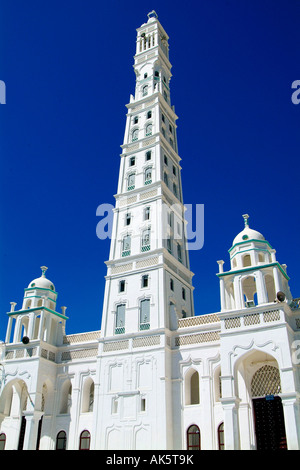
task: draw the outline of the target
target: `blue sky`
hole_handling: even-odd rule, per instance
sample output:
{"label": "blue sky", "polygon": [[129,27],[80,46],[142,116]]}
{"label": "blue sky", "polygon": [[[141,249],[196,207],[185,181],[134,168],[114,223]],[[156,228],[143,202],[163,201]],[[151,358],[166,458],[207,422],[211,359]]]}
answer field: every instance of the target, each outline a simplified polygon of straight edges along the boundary
{"label": "blue sky", "polygon": [[147,13],[154,9],[170,38],[170,60],[172,64],[171,97],[178,116],[178,145],[182,163],[183,196],[186,204],[205,204],[204,247],[190,253],[191,268],[194,273],[196,315],[215,312],[220,308],[217,260],[224,259],[224,269],[229,269],[229,249],[236,234],[243,229],[242,213],[250,214],[250,227],[260,231],[276,250],[279,262],[287,264],[293,297],[300,297],[299,244],[299,177],[300,107],[291,103],[292,82],[300,79],[299,42],[300,1],[245,0],[152,1],[42,1],[2,0],[0,26],[0,79],[6,83],[6,105],[0,106],[0,286],[0,338],[4,340],[10,302],[15,301],[20,309],[25,287],[41,273],[40,266],[48,266],[47,276],[52,280],[58,292],[58,306],[67,305],[67,334],[100,329],[106,267],[104,263],[109,254],[109,240],[101,241],[96,237],[96,208],[103,203],[114,204],[118,178],[119,162],[125,127],[126,105],[135,86],[135,75],[132,68],[137,28],[147,20]]}

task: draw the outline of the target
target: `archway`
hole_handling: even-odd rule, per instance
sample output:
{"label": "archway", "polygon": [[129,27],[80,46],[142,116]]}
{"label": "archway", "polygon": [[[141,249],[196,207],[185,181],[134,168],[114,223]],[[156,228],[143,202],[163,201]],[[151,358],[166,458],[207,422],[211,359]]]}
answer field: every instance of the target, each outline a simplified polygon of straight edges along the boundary
{"label": "archway", "polygon": [[285,428],[283,410],[281,399],[279,395],[281,388],[280,377],[278,368],[270,365],[264,365],[257,370],[252,379],[251,384],[251,392],[252,396],[257,450],[285,450],[287,449]]}

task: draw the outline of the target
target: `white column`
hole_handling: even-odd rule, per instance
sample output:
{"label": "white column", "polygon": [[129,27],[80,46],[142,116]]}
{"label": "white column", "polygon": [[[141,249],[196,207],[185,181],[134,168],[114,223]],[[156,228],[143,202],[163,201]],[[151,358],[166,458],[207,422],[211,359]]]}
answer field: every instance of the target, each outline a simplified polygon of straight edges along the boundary
{"label": "white column", "polygon": [[282,401],[286,433],[287,443],[288,450],[300,450],[300,432],[299,413],[300,409],[299,404],[299,397],[296,391],[290,393],[280,394]]}
{"label": "white column", "polygon": [[274,266],[273,269],[273,273],[275,288],[275,294],[276,294],[280,291],[282,291],[282,287],[280,278],[278,270],[276,266]]}
{"label": "white column", "polygon": [[225,450],[240,450],[239,433],[238,410],[239,399],[235,397],[227,397],[225,398],[221,398],[221,402],[223,407],[224,415],[224,430],[225,446]]}
{"label": "white column", "polygon": [[234,289],[235,308],[238,309],[238,310],[243,308],[244,306],[244,302],[242,298],[241,280],[240,279],[239,277],[236,277],[235,276],[233,285]]}
{"label": "white column", "polygon": [[21,320],[21,316],[19,315],[16,320],[15,328],[14,332],[13,343],[19,342],[20,338],[20,330]]}
{"label": "white column", "polygon": [[28,330],[27,334],[30,339],[33,339],[34,329],[35,317],[35,313],[34,311],[29,314],[29,321]]}
{"label": "white column", "polygon": [[38,429],[39,421],[44,412],[39,411],[23,411],[24,415],[26,419],[26,426],[24,439],[23,450],[36,450],[37,438]]}
{"label": "white column", "polygon": [[[225,283],[223,278],[221,276],[219,280],[220,282],[220,293],[221,311],[222,311],[226,309],[225,292]],[[219,273],[223,273],[223,267],[224,261],[222,260],[217,261],[217,262],[219,266]]]}
{"label": "white column", "polygon": [[225,283],[224,279],[220,278],[220,295],[221,311],[226,310],[225,292]]}
{"label": "white column", "polygon": [[267,293],[266,289],[264,276],[262,271],[257,271],[256,276],[256,280],[257,298],[258,304],[268,303]]}
{"label": "white column", "polygon": [[40,321],[38,335],[38,340],[42,340],[43,338],[42,339],[43,328],[45,312],[43,309],[41,312],[40,319]]}
{"label": "white column", "polygon": [[12,326],[13,322],[13,318],[14,317],[10,316],[8,321],[7,330],[6,332],[5,343],[9,343],[10,341]]}

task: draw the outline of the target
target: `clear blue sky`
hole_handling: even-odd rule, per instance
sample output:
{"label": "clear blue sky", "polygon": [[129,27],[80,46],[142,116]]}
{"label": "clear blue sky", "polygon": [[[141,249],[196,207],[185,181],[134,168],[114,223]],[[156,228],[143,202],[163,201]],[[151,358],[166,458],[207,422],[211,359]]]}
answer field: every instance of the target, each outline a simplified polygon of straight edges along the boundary
{"label": "clear blue sky", "polygon": [[235,236],[243,227],[242,214],[248,213],[251,228],[261,231],[276,251],[279,262],[287,264],[292,294],[300,297],[299,208],[299,177],[300,107],[291,102],[292,82],[300,79],[299,40],[300,2],[295,0],[198,0],[182,2],[176,0],[156,1],[40,1],[2,0],[0,27],[0,79],[5,81],[7,89],[7,104],[0,107],[0,150],[1,158],[0,181],[1,200],[0,209],[0,338],[4,339],[10,302],[15,301],[20,309],[25,286],[33,279],[40,276],[40,265],[48,266],[47,276],[53,281],[58,292],[58,306],[67,305],[67,334],[100,329],[106,267],[104,263],[109,254],[109,240],[101,241],[96,237],[96,209],[100,203],[113,203],[117,187],[119,162],[125,127],[126,105],[135,86],[135,75],[132,68],[137,28],[147,20],[147,13],[154,9],[170,38],[170,60],[172,64],[171,97],[178,116],[178,143],[182,164],[184,203],[205,205],[205,240],[203,249],[191,252],[190,259],[194,276],[196,314],[214,313],[220,308],[217,259],[225,259],[225,269],[229,268],[229,249]]}

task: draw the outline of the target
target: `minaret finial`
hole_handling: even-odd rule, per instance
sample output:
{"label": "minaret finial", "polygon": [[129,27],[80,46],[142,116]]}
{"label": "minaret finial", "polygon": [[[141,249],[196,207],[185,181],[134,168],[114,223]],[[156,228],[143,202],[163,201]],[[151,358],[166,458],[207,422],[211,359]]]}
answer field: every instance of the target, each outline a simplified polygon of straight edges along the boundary
{"label": "minaret finial", "polygon": [[153,10],[147,14],[149,20],[151,18],[156,18],[157,20],[158,16],[157,13]]}
{"label": "minaret finial", "polygon": [[46,272],[48,268],[46,266],[42,266],[41,268],[42,272],[42,277],[45,277],[45,272]]}
{"label": "minaret finial", "polygon": [[245,228],[248,227],[249,227],[249,223],[248,222],[249,215],[247,214],[245,214],[242,216],[244,219]]}

